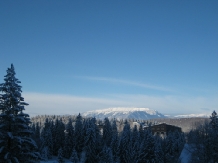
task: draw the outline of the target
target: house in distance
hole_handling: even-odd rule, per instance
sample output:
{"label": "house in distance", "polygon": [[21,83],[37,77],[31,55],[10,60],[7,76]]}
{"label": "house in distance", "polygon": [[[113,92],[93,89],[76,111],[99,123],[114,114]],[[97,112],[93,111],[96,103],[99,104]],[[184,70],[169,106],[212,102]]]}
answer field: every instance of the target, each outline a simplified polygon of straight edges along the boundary
{"label": "house in distance", "polygon": [[151,126],[152,134],[156,135],[157,134],[166,135],[170,132],[172,132],[177,131],[182,132],[181,128],[177,126],[170,125],[165,123],[160,123],[162,124],[153,125]]}

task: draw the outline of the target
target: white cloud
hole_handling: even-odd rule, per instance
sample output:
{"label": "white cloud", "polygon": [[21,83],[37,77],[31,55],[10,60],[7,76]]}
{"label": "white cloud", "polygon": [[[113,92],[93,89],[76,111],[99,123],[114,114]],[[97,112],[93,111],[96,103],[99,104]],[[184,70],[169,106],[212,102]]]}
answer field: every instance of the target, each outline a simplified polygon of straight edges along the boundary
{"label": "white cloud", "polygon": [[132,102],[133,106],[134,104],[138,107],[146,107],[154,109],[162,113],[167,114],[183,114],[198,113],[202,113],[202,108],[208,108],[206,112],[204,109],[204,113],[209,113],[213,110],[214,110],[218,109],[218,97],[211,98],[203,97],[195,97],[175,96],[158,96],[138,95],[127,95],[123,94],[125,95],[117,95],[117,98],[122,99],[120,100]]}
{"label": "white cloud", "polygon": [[[26,107],[26,112],[32,116],[37,115],[50,114],[48,115],[57,114],[78,114],[79,112],[83,112],[92,110],[101,109],[112,107],[147,107],[158,111],[164,114],[180,114],[201,113],[209,113],[218,108],[218,98],[194,97],[165,96],[159,96],[137,95],[125,95],[127,94],[119,95],[112,95],[108,98],[104,98],[96,97],[97,98],[75,96],[67,95],[54,94],[32,93],[24,93],[23,96],[25,99],[30,105]],[[208,108],[207,111],[201,109],[203,108]]]}
{"label": "white cloud", "polygon": [[139,87],[150,89],[162,91],[171,92],[175,92],[172,89],[164,87],[148,84],[132,81],[127,80],[123,80],[114,78],[96,77],[82,76],[76,76],[76,78],[79,78],[87,80],[101,81],[113,83],[123,84],[130,85],[134,86]]}
{"label": "white cloud", "polygon": [[123,106],[126,102],[113,99],[96,98],[84,97],[66,95],[54,94],[33,93],[24,93],[23,96],[26,99],[24,100],[30,104],[30,105],[26,107],[27,112],[31,115],[48,114],[77,114],[80,112],[84,112],[88,110],[92,110],[99,109],[107,107]]}

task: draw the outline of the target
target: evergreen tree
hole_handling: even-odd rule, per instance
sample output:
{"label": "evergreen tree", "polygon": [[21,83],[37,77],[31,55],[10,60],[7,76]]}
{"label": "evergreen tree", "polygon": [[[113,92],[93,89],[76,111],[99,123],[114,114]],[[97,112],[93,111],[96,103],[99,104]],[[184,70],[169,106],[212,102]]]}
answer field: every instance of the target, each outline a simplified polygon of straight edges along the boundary
{"label": "evergreen tree", "polygon": [[50,156],[50,152],[48,147],[46,146],[44,146],[41,150],[41,156],[43,160],[48,160]]}
{"label": "evergreen tree", "polygon": [[33,123],[31,127],[32,133],[33,131],[32,138],[34,139],[36,128],[35,123]]}
{"label": "evergreen tree", "polygon": [[134,154],[134,159],[137,160],[138,160],[140,148],[140,135],[136,125],[135,125],[132,132],[132,136],[131,141]]}
{"label": "evergreen tree", "polygon": [[15,77],[15,70],[13,64],[7,69],[7,73],[4,79],[4,83],[0,84],[0,91],[4,93],[0,95],[0,154],[0,162],[5,163],[26,163],[37,162],[40,156],[37,150],[37,146],[35,142],[31,137],[32,133],[30,126],[30,120],[29,115],[24,113],[25,108],[24,107],[29,104],[24,102],[24,98],[21,95],[21,86],[19,85],[20,81]]}
{"label": "evergreen tree", "polygon": [[80,114],[79,112],[79,114],[76,118],[75,127],[75,148],[78,153],[78,156],[80,159],[80,155],[83,149],[83,143],[84,139],[82,131],[83,128],[82,117]]}
{"label": "evergreen tree", "polygon": [[113,156],[113,160],[114,162],[118,162],[119,156],[119,138],[117,128],[116,121],[114,118],[112,125],[112,135],[111,146],[110,144]]}
{"label": "evergreen tree", "polygon": [[172,149],[173,147],[175,161],[178,160],[179,157],[183,148],[185,143],[185,139],[183,134],[178,131],[175,131],[171,134],[173,134],[173,144]]}
{"label": "evergreen tree", "polygon": [[38,121],[35,126],[35,130],[33,138],[35,141],[38,147],[39,147],[41,143],[40,138],[40,129]]}
{"label": "evergreen tree", "polygon": [[53,143],[53,152],[55,156],[56,154],[57,156],[58,152],[59,149],[64,147],[65,135],[64,130],[65,132],[65,126],[61,118],[60,120],[56,119],[54,128],[53,133],[54,138]]}
{"label": "evergreen tree", "polygon": [[[217,130],[218,130],[218,116],[216,112],[217,111],[213,111],[212,115],[210,117],[211,121],[210,124],[212,128],[212,129]],[[216,132],[217,132],[217,131],[216,130]]]}
{"label": "evergreen tree", "polygon": [[122,133],[120,140],[120,161],[122,162],[126,162],[126,158],[129,157],[126,155],[130,154],[126,151],[130,150],[128,148],[132,146],[130,146],[131,140],[131,132],[129,123],[126,120],[125,123]]}
{"label": "evergreen tree", "polygon": [[47,149],[46,148],[47,151],[47,156],[50,160],[52,158],[53,150],[53,141],[51,128],[51,124],[48,120],[48,118],[46,118],[45,124],[41,134],[41,146],[40,150],[42,155],[45,149],[46,147]]}
{"label": "evergreen tree", "polygon": [[98,162],[98,156],[96,144],[97,140],[95,126],[94,121],[90,120],[89,120],[87,124],[87,126],[90,126],[86,129],[85,144],[86,159],[85,163],[94,163]]}
{"label": "evergreen tree", "polygon": [[74,163],[79,163],[79,159],[77,153],[75,149],[73,149],[70,159],[71,162]]}
{"label": "evergreen tree", "polygon": [[151,163],[155,162],[155,141],[153,136],[151,132],[150,131],[146,131],[145,134],[146,134],[144,139],[142,143],[141,144],[140,148],[139,159],[138,163],[144,163],[146,162]]}
{"label": "evergreen tree", "polygon": [[65,162],[63,156],[63,151],[61,147],[58,151],[58,163],[64,163]]}
{"label": "evergreen tree", "polygon": [[139,132],[139,137],[141,143],[144,139],[144,132],[142,123],[140,123]]}
{"label": "evergreen tree", "polygon": [[216,112],[214,110],[210,118],[211,119],[210,124],[211,127],[210,132],[210,139],[207,140],[210,141],[211,147],[211,161],[215,162],[216,161],[218,160],[218,116]]}
{"label": "evergreen tree", "polygon": [[165,147],[164,148],[165,158],[164,158],[166,162],[173,163],[175,162],[176,158],[174,148],[174,142],[175,140],[172,132],[169,132],[165,140],[164,145]]}
{"label": "evergreen tree", "polygon": [[155,139],[155,162],[160,163],[164,163],[164,152],[162,148],[162,138],[158,136],[156,136]]}
{"label": "evergreen tree", "polygon": [[106,118],[104,119],[103,132],[103,138],[104,144],[106,144],[109,148],[110,146],[110,145],[112,137],[112,128],[110,122],[108,118]]}
{"label": "evergreen tree", "polygon": [[66,126],[65,135],[64,151],[64,157],[69,158],[71,156],[72,152],[73,149],[75,145],[74,134],[74,128],[72,124],[72,120],[70,118]]}
{"label": "evergreen tree", "polygon": [[100,154],[100,163],[114,163],[113,160],[113,158],[111,148],[110,148],[105,145],[103,148],[102,152]]}
{"label": "evergreen tree", "polygon": [[197,126],[197,128],[191,131],[188,136],[188,142],[190,147],[192,147],[191,149],[192,155],[191,159],[191,163],[207,163],[211,162],[211,154],[213,153],[212,150],[212,143],[210,134],[211,132],[211,126],[205,120],[205,123],[206,124]]}
{"label": "evergreen tree", "polygon": [[92,121],[92,125],[95,131],[96,141],[96,151],[97,155],[101,152],[103,147],[102,136],[100,132],[99,128],[97,124],[96,118],[92,118],[91,121]]}

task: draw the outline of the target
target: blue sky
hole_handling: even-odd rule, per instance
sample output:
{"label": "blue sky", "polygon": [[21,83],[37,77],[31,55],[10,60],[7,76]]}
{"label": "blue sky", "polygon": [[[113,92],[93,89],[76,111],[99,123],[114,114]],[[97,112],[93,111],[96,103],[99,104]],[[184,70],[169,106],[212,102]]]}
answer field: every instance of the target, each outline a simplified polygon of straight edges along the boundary
{"label": "blue sky", "polygon": [[182,114],[210,112],[218,108],[218,30],[218,1],[214,0],[209,1],[197,0],[187,1],[162,0],[153,1],[149,0],[143,1],[51,1],[11,1],[0,1],[0,73],[2,83],[7,68],[12,62],[16,68],[17,78],[22,81],[24,99],[31,105],[26,108],[27,112],[33,115],[40,114],[69,114],[111,107],[148,107],[164,114]]}

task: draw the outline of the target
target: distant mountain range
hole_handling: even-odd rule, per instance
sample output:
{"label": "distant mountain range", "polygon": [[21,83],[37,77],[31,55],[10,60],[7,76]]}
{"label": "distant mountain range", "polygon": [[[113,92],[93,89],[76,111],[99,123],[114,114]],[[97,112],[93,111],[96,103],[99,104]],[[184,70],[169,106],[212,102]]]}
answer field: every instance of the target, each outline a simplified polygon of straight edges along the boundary
{"label": "distant mountain range", "polygon": [[146,120],[150,119],[169,118],[190,118],[194,117],[203,118],[207,118],[211,115],[207,114],[195,114],[173,115],[175,116],[168,115],[164,115],[155,110],[154,110],[147,108],[131,108],[120,107],[116,108],[111,108],[99,110],[89,111],[82,114],[82,116],[87,117],[95,117],[99,119],[103,119],[106,117],[110,118],[109,119],[113,118],[120,119],[131,119]]}
{"label": "distant mountain range", "polygon": [[172,117],[177,118],[190,118],[194,117],[203,118],[209,118],[210,116],[210,114],[189,114],[185,115],[177,115]]}
{"label": "distant mountain range", "polygon": [[152,119],[163,118],[167,118],[167,117],[155,110],[154,110],[147,108],[109,108],[107,109],[91,111],[86,112],[82,114],[85,117],[95,117],[101,119],[105,119],[103,118],[108,117],[109,119],[113,118],[120,119],[136,119],[141,120]]}

